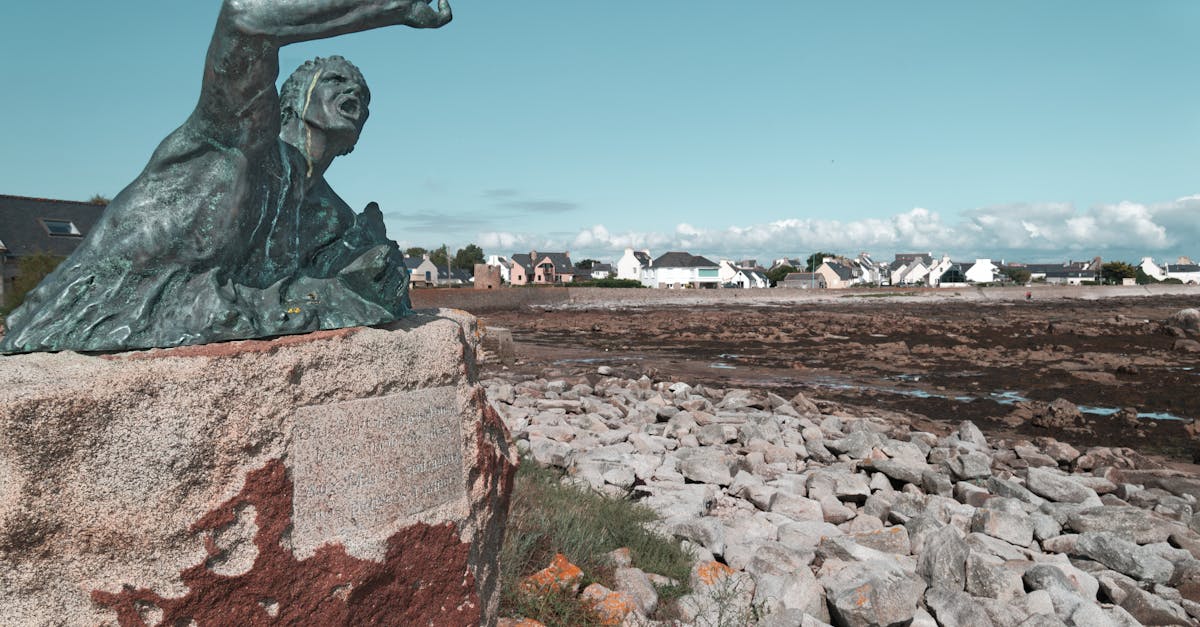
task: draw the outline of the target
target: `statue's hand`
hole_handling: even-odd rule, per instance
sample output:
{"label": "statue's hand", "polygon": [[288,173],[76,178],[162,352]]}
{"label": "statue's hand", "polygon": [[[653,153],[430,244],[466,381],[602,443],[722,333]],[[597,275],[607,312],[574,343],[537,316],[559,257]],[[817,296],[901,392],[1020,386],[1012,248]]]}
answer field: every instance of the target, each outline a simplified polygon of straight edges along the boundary
{"label": "statue's hand", "polygon": [[448,0],[438,0],[438,5],[436,10],[430,6],[431,0],[414,0],[410,6],[408,13],[403,23],[408,26],[416,28],[438,28],[452,21],[452,11]]}

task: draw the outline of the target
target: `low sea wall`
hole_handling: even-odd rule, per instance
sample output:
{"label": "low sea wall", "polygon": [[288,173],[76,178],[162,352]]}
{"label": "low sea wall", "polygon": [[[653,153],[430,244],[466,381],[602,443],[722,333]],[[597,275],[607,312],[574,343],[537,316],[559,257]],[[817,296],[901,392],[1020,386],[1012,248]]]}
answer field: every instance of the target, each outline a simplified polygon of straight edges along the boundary
{"label": "low sea wall", "polygon": [[880,300],[908,302],[934,302],[942,300],[990,302],[1024,300],[1028,291],[1034,300],[1059,299],[1091,300],[1145,296],[1190,295],[1200,298],[1200,285],[1158,285],[1128,286],[1080,286],[1038,285],[1030,287],[876,288],[810,290],[785,288],[763,289],[661,289],[570,287],[506,287],[490,290],[478,290],[467,288],[417,288],[412,291],[413,305],[418,308],[454,307],[474,312],[509,310],[528,308],[580,308],[691,305],[719,305],[731,303],[758,305],[779,305],[793,303],[836,302],[875,302]]}

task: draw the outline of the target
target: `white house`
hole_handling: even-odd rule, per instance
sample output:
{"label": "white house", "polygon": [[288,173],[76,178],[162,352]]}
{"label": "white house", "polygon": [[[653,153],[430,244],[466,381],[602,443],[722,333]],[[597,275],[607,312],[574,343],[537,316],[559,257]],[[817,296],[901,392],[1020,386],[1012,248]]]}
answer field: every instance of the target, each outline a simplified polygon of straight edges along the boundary
{"label": "white house", "polygon": [[429,258],[428,253],[419,258],[415,257],[404,257],[404,262],[410,274],[410,284],[414,286],[432,286],[440,284],[439,269]]}
{"label": "white house", "polygon": [[1156,264],[1151,257],[1143,257],[1139,266],[1142,272],[1148,276],[1160,281],[1166,278],[1166,274],[1161,267]]}
{"label": "white house", "polygon": [[743,268],[738,269],[737,273],[731,282],[738,287],[745,289],[764,289],[770,287],[770,281],[764,273],[753,268]]}
{"label": "white house", "polygon": [[[1101,265],[1101,259],[1097,258],[1092,261],[1070,261],[1059,264],[1027,264],[1023,267],[1030,272],[1030,280],[1055,285],[1080,285],[1085,282],[1098,281]],[[1149,262],[1152,267],[1153,263],[1149,258],[1145,258],[1142,263]]]}
{"label": "white house", "polygon": [[[1186,284],[1191,283],[1200,283],[1200,265],[1188,263],[1178,263],[1174,264],[1164,264],[1163,270],[1167,278],[1177,279]],[[1179,261],[1191,261],[1186,259],[1182,259]]]}
{"label": "white house", "polygon": [[695,256],[688,252],[666,252],[651,262],[648,276],[651,287],[670,288],[716,288],[720,283],[719,264],[700,256]]}
{"label": "white house", "polygon": [[720,282],[722,285],[732,283],[739,270],[739,266],[730,260],[722,259],[719,263],[719,268],[718,273]]}
{"label": "white house", "polygon": [[888,282],[892,285],[912,285],[924,282],[933,263],[932,254],[916,253],[895,254],[895,259],[889,266],[890,277]]}
{"label": "white house", "polygon": [[933,263],[928,272],[926,283],[932,287],[940,287],[942,278],[954,263],[951,260],[949,256],[944,254],[938,261]]}
{"label": "white house", "polygon": [[643,280],[644,276],[644,272],[650,268],[652,263],[649,250],[636,251],[631,248],[626,248],[624,254],[617,263],[617,279]]}
{"label": "white house", "polygon": [[935,264],[927,276],[927,285],[935,287],[949,288],[956,287],[964,287],[968,285],[965,271],[970,264],[956,263],[949,260],[945,255],[942,260]]}
{"label": "white house", "polygon": [[858,257],[853,260],[853,263],[858,266],[860,283],[885,284],[890,278],[886,269],[886,264],[876,263],[867,252],[861,252]]}
{"label": "white house", "polygon": [[907,265],[902,267],[897,280],[893,280],[893,285],[911,285],[926,284],[930,270],[929,265],[930,261],[919,259],[910,261]]}
{"label": "white house", "polygon": [[590,270],[590,279],[600,280],[607,279],[611,277],[613,273],[613,269],[611,264],[598,262],[593,264]]}
{"label": "white house", "polygon": [[964,273],[968,282],[975,283],[988,283],[997,281],[1000,273],[999,267],[992,263],[990,259],[976,259],[974,263]]}
{"label": "white house", "polygon": [[770,281],[763,272],[752,265],[748,265],[722,259],[718,270],[719,278],[719,283],[724,286],[731,286],[745,289],[770,287]]}

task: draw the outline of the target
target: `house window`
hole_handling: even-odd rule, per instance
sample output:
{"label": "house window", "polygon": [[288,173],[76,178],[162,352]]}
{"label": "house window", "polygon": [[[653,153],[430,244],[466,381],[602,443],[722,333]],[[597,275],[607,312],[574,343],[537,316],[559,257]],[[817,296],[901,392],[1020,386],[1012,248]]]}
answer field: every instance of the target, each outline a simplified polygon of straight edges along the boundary
{"label": "house window", "polygon": [[426,283],[430,283],[431,281],[431,272],[429,271],[425,271],[424,273],[425,279],[424,279]]}
{"label": "house window", "polygon": [[51,236],[73,236],[78,237],[82,235],[78,228],[70,220],[62,220],[41,218],[40,220],[44,227]]}

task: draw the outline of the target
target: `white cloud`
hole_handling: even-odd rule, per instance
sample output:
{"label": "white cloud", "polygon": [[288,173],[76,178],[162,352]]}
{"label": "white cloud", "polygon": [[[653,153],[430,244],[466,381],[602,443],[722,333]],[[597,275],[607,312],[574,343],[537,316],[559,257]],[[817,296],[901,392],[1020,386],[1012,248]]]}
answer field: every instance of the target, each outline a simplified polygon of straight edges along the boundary
{"label": "white cloud", "polygon": [[486,250],[498,249],[506,254],[528,250],[567,250],[595,258],[614,259],[626,248],[649,248],[654,256],[672,249],[719,257],[755,257],[762,260],[820,250],[853,254],[868,250],[881,260],[896,252],[929,252],[966,258],[991,257],[1033,261],[1078,258],[1098,254],[1108,258],[1135,258],[1145,255],[1165,257],[1181,254],[1200,255],[1200,194],[1169,202],[1149,205],[1126,201],[1080,210],[1068,203],[1024,203],[974,209],[962,212],[952,224],[937,212],[920,207],[885,218],[872,218],[849,221],[809,218],[792,218],[765,223],[708,229],[680,222],[672,232],[618,231],[600,223],[580,230],[575,235],[555,238],[541,235],[500,232],[481,233],[477,241]]}
{"label": "white cloud", "polygon": [[477,239],[478,245],[486,251],[501,250],[518,250],[526,246],[530,236],[521,234],[517,234],[506,232],[489,232],[479,234]]}

